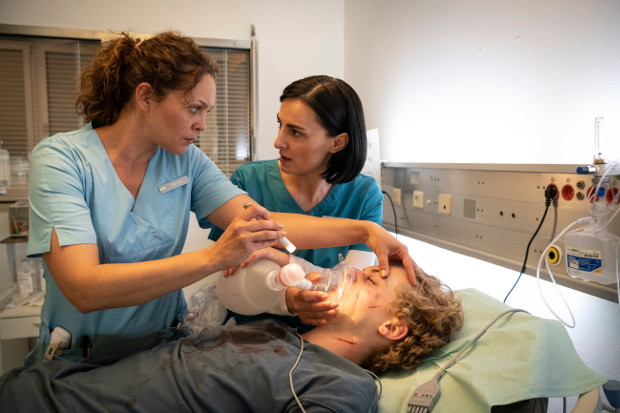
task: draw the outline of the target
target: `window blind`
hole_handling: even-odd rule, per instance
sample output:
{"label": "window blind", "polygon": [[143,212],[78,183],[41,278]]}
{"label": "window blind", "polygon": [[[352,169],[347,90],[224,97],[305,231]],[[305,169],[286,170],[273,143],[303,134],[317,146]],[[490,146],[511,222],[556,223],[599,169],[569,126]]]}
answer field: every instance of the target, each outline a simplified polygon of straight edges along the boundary
{"label": "window blind", "polygon": [[75,130],[83,127],[83,120],[77,116],[75,109],[75,95],[77,88],[77,78],[83,67],[92,60],[94,53],[92,49],[83,51],[79,41],[75,46],[75,52],[59,51],[46,51],[45,56],[47,111],[48,126],[45,135],[50,136],[56,133]]}
{"label": "window blind", "polygon": [[22,158],[27,160],[32,149],[39,141],[58,132],[76,130],[84,124],[75,111],[74,102],[76,79],[83,66],[88,63],[94,54],[94,48],[100,43],[96,41],[58,39],[49,39],[34,37],[20,37],[16,41],[3,36],[0,40],[0,102],[0,139],[4,142],[3,147],[9,151],[11,158]]}
{"label": "window blind", "polygon": [[26,57],[28,53],[27,45],[14,43],[0,42],[0,109],[0,139],[3,149],[7,149],[12,156],[25,156],[28,152],[28,126],[30,122],[27,116],[26,83]]}
{"label": "window blind", "polygon": [[195,144],[205,152],[228,177],[238,166],[250,160],[251,154],[250,140],[251,135],[250,108],[250,51],[242,49],[202,47],[204,51],[218,64],[219,72],[215,79],[217,91],[215,107],[206,117],[206,130],[200,133]]}

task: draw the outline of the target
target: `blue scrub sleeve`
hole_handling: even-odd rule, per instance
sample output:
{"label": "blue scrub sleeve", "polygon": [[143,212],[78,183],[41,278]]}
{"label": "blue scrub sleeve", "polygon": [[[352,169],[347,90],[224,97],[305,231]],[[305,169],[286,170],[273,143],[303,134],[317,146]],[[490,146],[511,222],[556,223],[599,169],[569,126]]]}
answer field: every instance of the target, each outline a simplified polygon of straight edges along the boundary
{"label": "blue scrub sleeve", "polygon": [[35,147],[31,155],[29,194],[30,211],[29,216],[31,229],[29,234],[28,255],[33,256],[50,251],[50,245],[52,229],[55,229],[60,245],[65,245],[81,243],[96,243],[97,239],[93,226],[89,208],[86,202],[88,195],[80,178],[86,169],[84,165],[89,163],[87,159],[73,156],[71,152],[63,150],[62,144],[52,145],[44,141]]}
{"label": "blue scrub sleeve", "polygon": [[201,227],[206,228],[206,217],[229,200],[237,196],[246,194],[246,192],[240,189],[231,182],[219,169],[212,160],[196,147],[190,145],[192,157],[204,158],[194,162],[195,164],[200,165],[193,182],[192,191],[191,209],[196,215]]}

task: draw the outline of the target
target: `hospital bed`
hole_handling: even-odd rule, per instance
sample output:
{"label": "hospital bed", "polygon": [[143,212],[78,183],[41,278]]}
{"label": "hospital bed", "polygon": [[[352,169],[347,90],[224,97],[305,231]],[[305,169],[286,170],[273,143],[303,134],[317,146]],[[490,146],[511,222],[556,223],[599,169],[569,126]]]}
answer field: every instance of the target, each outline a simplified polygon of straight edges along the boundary
{"label": "hospital bed", "polygon": [[[536,413],[547,412],[548,399],[581,396],[571,413],[600,413],[599,389],[606,381],[586,365],[578,355],[564,326],[558,321],[537,317],[525,312],[520,312],[500,317],[446,372],[439,382],[441,394],[431,412],[438,413],[476,413],[480,412],[503,413]],[[378,384],[381,395],[379,401],[379,413],[399,413],[408,411],[408,402],[415,389],[432,378],[438,370],[450,362],[467,343],[499,315],[512,308],[477,289],[467,288],[455,292],[462,302],[464,314],[464,325],[449,344],[434,352],[416,370],[391,372],[381,375]]]}
{"label": "hospital bed", "polygon": [[[563,325],[558,321],[539,318],[522,312],[505,315],[493,324],[446,372],[439,382],[440,395],[432,411],[438,413],[465,412],[490,412],[494,413],[517,412],[547,412],[547,398],[558,398],[582,395],[573,409],[573,413],[600,413],[599,387],[606,382],[586,365],[577,354]],[[462,300],[465,317],[464,326],[449,344],[436,351],[414,371],[391,372],[381,376],[381,396],[379,402],[379,411],[383,413],[406,412],[409,399],[418,386],[428,381],[460,351],[463,347],[498,315],[511,307],[475,289],[466,289],[455,292]]]}

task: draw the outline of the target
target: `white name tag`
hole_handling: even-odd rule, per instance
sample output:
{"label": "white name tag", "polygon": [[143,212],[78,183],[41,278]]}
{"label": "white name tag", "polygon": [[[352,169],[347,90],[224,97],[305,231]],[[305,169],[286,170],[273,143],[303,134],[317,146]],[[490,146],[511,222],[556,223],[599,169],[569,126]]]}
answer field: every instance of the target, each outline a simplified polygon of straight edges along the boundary
{"label": "white name tag", "polygon": [[163,184],[158,187],[161,194],[163,194],[186,184],[189,182],[189,178],[186,176],[184,176]]}

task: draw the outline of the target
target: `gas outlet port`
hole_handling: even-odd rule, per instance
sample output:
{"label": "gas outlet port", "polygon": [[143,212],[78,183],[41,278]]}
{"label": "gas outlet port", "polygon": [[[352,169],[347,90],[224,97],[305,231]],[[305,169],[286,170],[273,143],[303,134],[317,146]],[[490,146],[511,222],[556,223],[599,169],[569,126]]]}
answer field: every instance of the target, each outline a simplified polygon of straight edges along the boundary
{"label": "gas outlet port", "polygon": [[549,264],[553,265],[557,265],[560,263],[562,256],[561,249],[556,245],[551,245],[547,250],[547,260]]}

